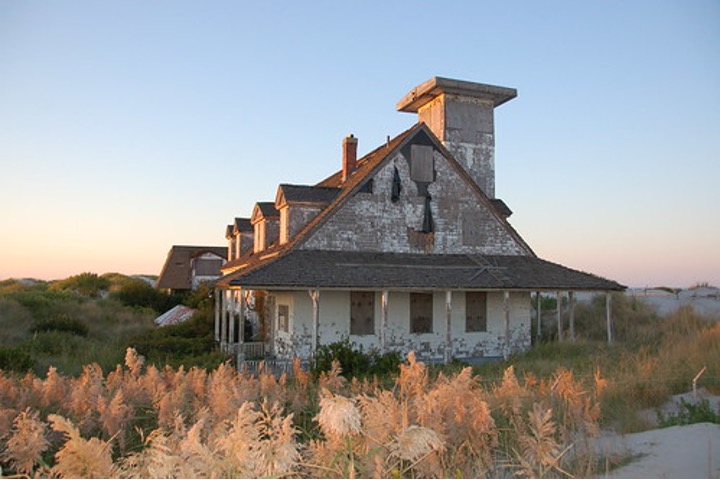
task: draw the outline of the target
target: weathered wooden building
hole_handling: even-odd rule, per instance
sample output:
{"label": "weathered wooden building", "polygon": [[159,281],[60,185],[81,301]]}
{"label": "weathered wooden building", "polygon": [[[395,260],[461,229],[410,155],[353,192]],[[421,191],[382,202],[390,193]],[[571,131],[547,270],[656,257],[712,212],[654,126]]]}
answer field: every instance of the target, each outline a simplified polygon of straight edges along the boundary
{"label": "weathered wooden building", "polygon": [[156,285],[159,289],[174,293],[188,292],[197,288],[199,284],[205,282],[209,283],[214,282],[221,277],[221,268],[225,264],[228,252],[224,247],[210,246],[199,246],[173,245],[169,251]]}
{"label": "weathered wooden building", "polygon": [[425,360],[460,358],[500,357],[529,348],[531,337],[531,292],[615,291],[625,288],[618,283],[540,259],[507,220],[512,212],[502,200],[495,198],[494,149],[494,109],[517,96],[514,89],[435,77],[413,89],[396,105],[399,111],[417,113],[419,122],[361,158],[357,158],[357,139],[350,135],[343,140],[341,169],[315,185],[279,185],[274,202],[257,202],[250,219],[237,219],[227,229],[229,260],[217,285],[216,336],[224,347],[238,353],[240,360],[247,356],[269,355],[279,359],[309,358],[318,346],[345,338],[366,349],[412,351]]}

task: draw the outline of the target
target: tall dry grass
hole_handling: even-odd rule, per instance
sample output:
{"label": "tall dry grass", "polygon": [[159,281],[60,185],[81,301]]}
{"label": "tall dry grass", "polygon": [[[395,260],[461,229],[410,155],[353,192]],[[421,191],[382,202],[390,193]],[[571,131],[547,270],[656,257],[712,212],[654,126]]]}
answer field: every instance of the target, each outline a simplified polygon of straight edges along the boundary
{"label": "tall dry grass", "polygon": [[580,439],[598,434],[598,382],[584,384],[567,371],[558,371],[551,379],[519,381],[511,367],[506,370],[501,381],[487,385],[467,367],[455,373],[430,375],[427,366],[410,355],[393,385],[388,387],[375,380],[345,380],[337,364],[316,382],[296,364],[293,377],[276,377],[266,372],[254,377],[224,365],[210,372],[198,368],[158,369],[129,348],[124,364],[106,374],[96,365],[88,364],[78,378],[64,376],[51,369],[43,380],[30,374],[20,377],[0,373],[0,427],[0,459],[4,474],[33,476],[158,478],[261,477],[433,477],[586,476],[594,472]]}

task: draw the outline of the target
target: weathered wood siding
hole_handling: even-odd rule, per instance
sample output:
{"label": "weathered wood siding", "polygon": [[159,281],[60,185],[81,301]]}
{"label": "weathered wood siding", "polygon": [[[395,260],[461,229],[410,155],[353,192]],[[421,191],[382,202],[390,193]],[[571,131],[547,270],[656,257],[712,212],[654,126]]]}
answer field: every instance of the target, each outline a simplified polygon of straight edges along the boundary
{"label": "weathered wood siding", "polygon": [[[438,151],[434,150],[433,154],[435,175],[435,181],[427,183],[412,181],[408,159],[400,153],[377,172],[373,179],[372,193],[358,192],[351,198],[326,222],[316,230],[302,248],[330,250],[449,254],[453,253],[521,255],[527,253],[523,248],[471,189],[467,177],[461,176]],[[424,188],[431,198],[429,203],[433,221],[433,233],[422,233],[426,204]],[[402,188],[399,200],[393,202],[391,196],[392,185],[395,167],[399,173]],[[422,174],[427,175],[425,163]]]}

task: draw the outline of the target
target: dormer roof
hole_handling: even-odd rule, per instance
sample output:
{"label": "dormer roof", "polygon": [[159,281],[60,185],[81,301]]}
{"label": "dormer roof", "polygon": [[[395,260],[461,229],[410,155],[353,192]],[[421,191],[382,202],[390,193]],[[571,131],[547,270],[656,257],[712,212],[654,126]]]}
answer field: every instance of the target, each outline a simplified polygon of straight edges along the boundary
{"label": "dormer roof", "polygon": [[274,219],[279,217],[279,212],[276,208],[274,202],[259,202],[255,204],[250,221],[253,225],[260,221],[270,219]]}
{"label": "dormer roof", "polygon": [[302,185],[281,184],[278,188],[275,203],[275,207],[279,209],[285,205],[300,204],[307,204],[324,206],[329,204],[337,197],[341,190],[335,187],[326,187]]}

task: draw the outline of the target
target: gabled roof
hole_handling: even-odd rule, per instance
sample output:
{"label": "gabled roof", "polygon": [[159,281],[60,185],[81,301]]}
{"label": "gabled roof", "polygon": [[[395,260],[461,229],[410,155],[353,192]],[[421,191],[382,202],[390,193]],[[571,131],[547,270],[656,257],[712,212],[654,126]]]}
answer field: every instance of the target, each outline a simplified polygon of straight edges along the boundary
{"label": "gabled roof", "polygon": [[256,223],[262,219],[274,218],[279,217],[279,211],[275,207],[275,202],[258,202],[255,206],[251,218],[251,222],[252,224]]}
{"label": "gabled roof", "polygon": [[242,218],[236,217],[234,221],[233,228],[233,234],[237,235],[238,233],[243,232],[251,232],[254,230],[249,218]]}
{"label": "gabled roof", "polygon": [[207,253],[212,253],[224,259],[227,259],[227,246],[178,246],[176,245],[171,247],[157,282],[156,287],[160,289],[173,289],[175,290],[192,289],[191,268],[191,259],[197,256]]}
{"label": "gabled roof", "polygon": [[[432,144],[434,148],[441,152],[448,162],[464,180],[469,189],[497,220],[500,225],[517,241],[528,254],[534,255],[533,251],[517,232],[507,221],[506,216],[501,213],[493,202],[474,181],[467,172],[454,158],[451,154],[424,123],[419,123],[389,141],[384,145],[371,152],[357,162],[357,168],[347,180],[339,184],[342,190],[335,200],[301,231],[295,236],[298,244],[308,237],[308,233],[324,223],[343,202],[347,198],[353,195],[363,186],[367,179],[372,177],[383,165],[385,161],[390,159],[415,137],[424,135],[426,140]],[[341,172],[325,179],[319,186],[331,186],[341,178]]]}
{"label": "gabled roof", "polygon": [[294,250],[265,262],[222,282],[227,285],[241,286],[252,289],[293,289],[302,288],[383,289],[400,290],[404,289],[447,290],[461,289],[492,290],[579,290],[598,291],[622,290],[626,288],[616,282],[540,259],[533,256],[511,255],[467,255],[407,254],[380,252],[361,252]]}

